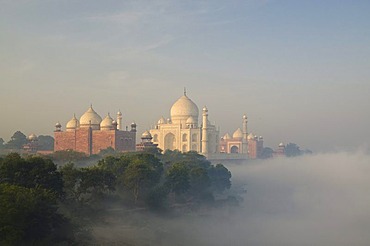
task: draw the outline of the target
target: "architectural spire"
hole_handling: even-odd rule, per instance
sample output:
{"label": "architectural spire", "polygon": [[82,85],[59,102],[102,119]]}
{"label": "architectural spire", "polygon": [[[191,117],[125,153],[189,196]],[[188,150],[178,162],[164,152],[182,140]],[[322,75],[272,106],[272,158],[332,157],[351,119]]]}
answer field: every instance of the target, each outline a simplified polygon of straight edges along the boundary
{"label": "architectural spire", "polygon": [[184,96],[188,96],[186,94],[186,87],[184,87]]}

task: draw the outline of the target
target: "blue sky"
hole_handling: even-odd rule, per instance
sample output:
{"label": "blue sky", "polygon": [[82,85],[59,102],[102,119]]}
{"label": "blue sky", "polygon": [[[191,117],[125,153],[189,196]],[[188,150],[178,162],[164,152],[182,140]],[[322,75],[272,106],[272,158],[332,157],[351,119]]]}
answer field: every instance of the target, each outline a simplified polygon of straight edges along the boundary
{"label": "blue sky", "polygon": [[114,114],[119,108],[123,112],[125,125],[135,120],[141,132],[153,125],[162,115],[168,118],[170,105],[182,94],[183,86],[187,87],[189,97],[201,107],[207,104],[211,121],[215,121],[223,133],[231,133],[241,125],[241,115],[246,112],[249,117],[249,130],[264,137],[267,145],[273,147],[280,142],[295,142],[305,148],[316,150],[332,150],[369,145],[370,125],[370,1],[364,1],[186,1],[126,1],[0,0],[0,86],[0,110],[2,122],[0,130],[0,136],[7,140],[17,129],[25,133],[52,134],[54,123],[60,121],[64,126],[74,113],[79,117],[91,103],[103,118],[108,111]]}

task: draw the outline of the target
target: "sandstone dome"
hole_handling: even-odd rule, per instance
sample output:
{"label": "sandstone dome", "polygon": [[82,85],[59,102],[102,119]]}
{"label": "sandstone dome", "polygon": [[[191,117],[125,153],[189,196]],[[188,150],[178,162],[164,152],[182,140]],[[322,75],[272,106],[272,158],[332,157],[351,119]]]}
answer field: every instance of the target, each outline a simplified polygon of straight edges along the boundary
{"label": "sandstone dome", "polygon": [[110,130],[114,129],[113,122],[114,121],[111,117],[109,113],[108,114],[101,122],[100,125],[101,130]]}
{"label": "sandstone dome", "polygon": [[71,120],[67,122],[66,126],[66,130],[69,131],[74,130],[80,126],[78,125],[80,125],[78,120],[75,115],[74,115],[72,119]]}
{"label": "sandstone dome", "polygon": [[173,123],[181,123],[182,121],[184,124],[189,117],[193,117],[196,122],[198,121],[199,111],[199,110],[196,104],[190,99],[185,95],[184,95],[178,99],[173,105],[171,108],[170,112]]}
{"label": "sandstone dome", "polygon": [[91,105],[88,110],[80,117],[80,127],[90,127],[91,124],[92,129],[97,130],[101,129],[100,128],[100,124],[102,120],[102,118],[96,113],[92,107]]}

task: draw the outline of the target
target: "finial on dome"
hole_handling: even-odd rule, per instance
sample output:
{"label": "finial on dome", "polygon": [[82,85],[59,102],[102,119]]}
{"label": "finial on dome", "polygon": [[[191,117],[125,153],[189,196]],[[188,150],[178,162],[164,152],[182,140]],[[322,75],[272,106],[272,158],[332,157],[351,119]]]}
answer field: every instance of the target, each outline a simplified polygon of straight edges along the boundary
{"label": "finial on dome", "polygon": [[186,94],[186,87],[184,87],[184,96],[188,96]]}

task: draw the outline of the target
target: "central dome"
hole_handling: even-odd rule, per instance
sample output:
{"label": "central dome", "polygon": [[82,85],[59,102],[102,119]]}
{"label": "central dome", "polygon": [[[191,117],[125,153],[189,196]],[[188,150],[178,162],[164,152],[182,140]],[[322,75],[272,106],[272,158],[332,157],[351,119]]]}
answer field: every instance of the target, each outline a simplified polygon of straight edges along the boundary
{"label": "central dome", "polygon": [[81,116],[80,121],[80,127],[84,128],[85,127],[89,127],[91,126],[93,130],[99,130],[100,128],[100,124],[102,120],[102,118],[96,113],[92,107],[91,105],[90,108]]}
{"label": "central dome", "polygon": [[199,109],[195,103],[185,95],[184,95],[178,99],[172,106],[170,111],[172,122],[176,124],[177,123],[186,123],[186,121],[189,117],[193,117],[196,122],[198,122]]}

